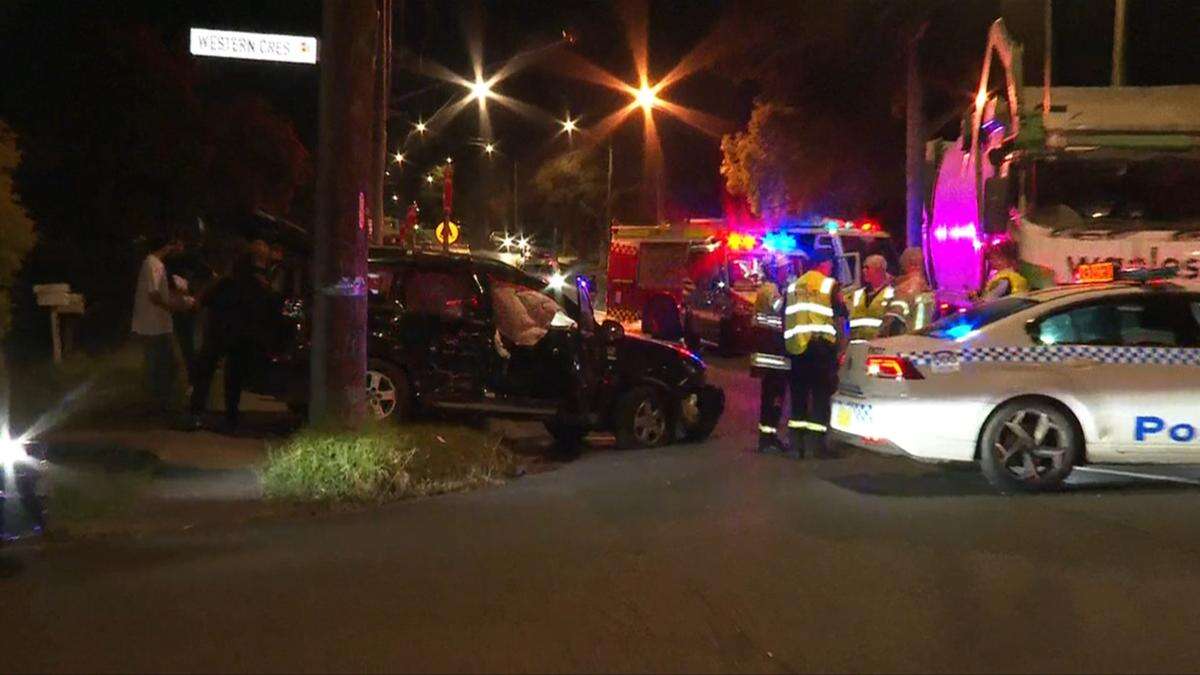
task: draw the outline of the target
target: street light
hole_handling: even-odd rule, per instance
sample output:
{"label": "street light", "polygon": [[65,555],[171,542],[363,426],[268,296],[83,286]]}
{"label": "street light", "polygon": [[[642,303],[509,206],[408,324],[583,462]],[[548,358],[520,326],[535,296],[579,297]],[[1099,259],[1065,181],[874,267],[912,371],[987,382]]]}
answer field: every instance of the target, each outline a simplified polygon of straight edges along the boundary
{"label": "street light", "polygon": [[448,164],[453,163],[453,161],[452,157],[447,156],[446,159],[446,163]]}
{"label": "street light", "polygon": [[394,156],[394,160],[396,164],[402,164],[405,160],[405,155],[401,152],[397,152]]}
{"label": "street light", "polygon": [[578,129],[576,120],[571,118],[569,114],[568,114],[565,120],[564,119],[561,123],[563,131],[570,135]]}
{"label": "street light", "polygon": [[416,132],[424,134],[427,129],[427,126],[425,122],[419,120],[415,125]]}
{"label": "street light", "polygon": [[659,101],[655,91],[648,84],[643,83],[641,87],[635,92],[634,97],[637,104],[643,108],[643,110],[648,111],[657,105]]}
{"label": "street light", "polygon": [[495,151],[495,145],[491,143],[484,144],[484,150],[487,155],[491,156]]}
{"label": "street light", "polygon": [[476,80],[472,83],[468,84],[468,88],[470,92],[469,100],[479,99],[481,106],[484,101],[492,95],[491,83],[483,81],[482,78],[477,76]]}
{"label": "street light", "polygon": [[429,183],[433,183],[434,179],[432,175],[428,174],[426,177],[426,182]]}

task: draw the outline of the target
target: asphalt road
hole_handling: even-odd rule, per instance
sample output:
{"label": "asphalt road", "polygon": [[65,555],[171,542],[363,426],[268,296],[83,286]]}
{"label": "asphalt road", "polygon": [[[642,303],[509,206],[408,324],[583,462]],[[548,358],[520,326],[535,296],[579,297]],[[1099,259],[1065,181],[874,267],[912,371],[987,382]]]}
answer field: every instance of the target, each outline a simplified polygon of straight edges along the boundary
{"label": "asphalt road", "polygon": [[978,475],[861,453],[837,460],[803,461],[752,454],[754,386],[737,363],[724,362],[712,370],[730,393],[730,408],[711,442],[649,452],[594,451],[556,471],[530,476],[500,488],[402,503],[363,512],[257,523],[227,529],[6,551],[0,587],[0,671],[603,671],[1186,671],[1200,669],[1200,487],[1092,475],[1064,494],[1016,498],[995,496]]}

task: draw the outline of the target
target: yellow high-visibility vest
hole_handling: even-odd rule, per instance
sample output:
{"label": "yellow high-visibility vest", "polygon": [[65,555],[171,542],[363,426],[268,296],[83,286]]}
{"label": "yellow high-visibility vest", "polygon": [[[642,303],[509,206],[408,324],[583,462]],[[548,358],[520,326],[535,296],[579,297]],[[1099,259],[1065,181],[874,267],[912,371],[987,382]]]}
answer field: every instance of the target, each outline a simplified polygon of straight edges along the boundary
{"label": "yellow high-visibility vest", "polygon": [[813,269],[788,285],[784,313],[784,337],[786,350],[789,354],[798,355],[805,352],[811,339],[822,339],[834,344],[838,338],[834,322],[832,300],[832,292],[836,280]]}
{"label": "yellow high-visibility vest", "polygon": [[985,287],[983,295],[988,296],[1001,281],[1005,280],[1009,282],[1010,294],[1017,294],[1026,292],[1030,289],[1028,281],[1024,276],[1012,269],[1005,269],[997,272]]}
{"label": "yellow high-visibility vest", "polygon": [[895,297],[895,288],[889,285],[878,292],[869,304],[866,300],[867,292],[865,288],[860,288],[851,292],[845,302],[849,307],[849,323],[851,339],[871,339],[876,337],[883,322],[883,318]]}
{"label": "yellow high-visibility vest", "polygon": [[[903,322],[903,332],[912,332],[920,329],[932,322],[935,310],[935,297],[933,292],[927,291],[911,295],[899,295],[892,300],[885,316],[896,316]],[[900,334],[893,325],[891,335]]]}

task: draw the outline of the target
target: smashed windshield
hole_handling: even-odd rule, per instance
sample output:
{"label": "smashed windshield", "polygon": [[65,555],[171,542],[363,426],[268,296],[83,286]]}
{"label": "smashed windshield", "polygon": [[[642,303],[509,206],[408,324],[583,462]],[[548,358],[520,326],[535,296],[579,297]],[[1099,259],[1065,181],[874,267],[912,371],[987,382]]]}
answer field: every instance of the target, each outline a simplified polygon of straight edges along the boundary
{"label": "smashed windshield", "polygon": [[1069,207],[1086,221],[1122,220],[1169,221],[1200,220],[1200,158],[1189,157],[1159,156],[1142,160],[1120,159],[1055,158],[1037,161],[1031,176],[1031,199],[1037,208]]}

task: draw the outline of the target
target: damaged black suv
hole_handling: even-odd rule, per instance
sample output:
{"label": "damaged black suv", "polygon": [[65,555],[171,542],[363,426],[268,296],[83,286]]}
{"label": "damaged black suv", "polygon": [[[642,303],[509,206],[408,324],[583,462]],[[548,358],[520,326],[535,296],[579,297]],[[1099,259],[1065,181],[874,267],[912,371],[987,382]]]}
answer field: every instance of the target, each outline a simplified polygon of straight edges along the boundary
{"label": "damaged black suv", "polygon": [[[376,418],[405,419],[426,410],[543,421],[561,447],[574,448],[589,431],[612,431],[619,447],[654,447],[680,440],[698,441],[710,436],[724,408],[724,391],[705,382],[705,363],[683,347],[626,335],[618,322],[595,323],[587,278],[552,286],[498,260],[479,255],[427,253],[384,248],[372,250],[369,265],[368,405]],[[304,407],[308,393],[308,345],[303,336],[270,359],[272,364],[257,388],[287,401],[292,407]],[[298,321],[298,336],[308,335],[299,302],[287,306]]]}

